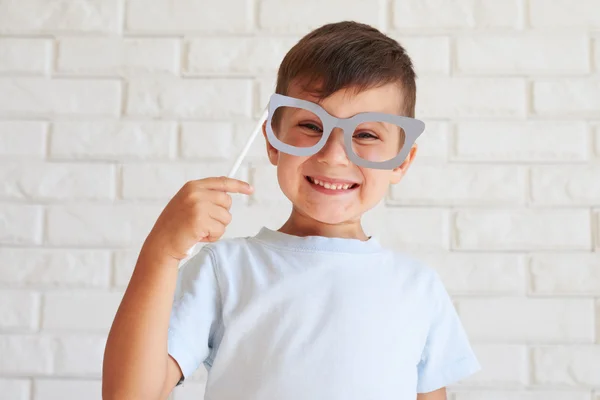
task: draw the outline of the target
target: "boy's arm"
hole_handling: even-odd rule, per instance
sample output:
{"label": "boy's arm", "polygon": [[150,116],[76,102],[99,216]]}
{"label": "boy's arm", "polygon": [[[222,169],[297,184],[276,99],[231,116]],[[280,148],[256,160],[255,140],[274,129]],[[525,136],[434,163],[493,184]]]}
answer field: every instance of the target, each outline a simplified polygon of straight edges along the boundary
{"label": "boy's arm", "polygon": [[116,315],[108,337],[103,364],[103,398],[107,400],[116,399],[149,399],[166,398],[182,375],[175,361],[169,357],[167,350],[167,339],[170,315],[176,286],[179,262],[174,258],[162,255],[147,242],[140,254],[131,279]]}
{"label": "boy's arm", "polygon": [[447,400],[446,390],[445,388],[441,388],[432,392],[426,393],[419,393],[417,396],[417,400]]}
{"label": "boy's arm", "polygon": [[[102,381],[102,391],[104,400],[135,399],[153,400],[166,397],[182,375],[183,370],[189,373],[200,364],[207,346],[211,315],[205,316],[201,313],[188,313],[179,329],[180,340],[187,341],[183,346],[179,341],[177,363],[170,355],[169,329],[179,273],[179,263],[186,255],[186,251],[199,242],[216,242],[224,233],[231,220],[230,208],[232,203],[231,193],[252,194],[252,188],[248,183],[225,177],[188,181],[164,208],[143,245],[130,281],[116,315],[109,334],[104,355]],[[197,282],[187,282],[195,294],[187,297],[192,307],[197,307],[196,301],[209,310],[214,309],[215,289],[210,275],[213,271],[204,259],[197,259],[200,264],[190,270],[190,274],[200,276]],[[191,342],[185,332],[197,328],[206,336]],[[186,314],[185,306],[181,313]]]}
{"label": "boy's arm", "polygon": [[169,355],[167,363],[167,375],[163,386],[163,390],[159,399],[162,400],[167,399],[170,394],[182,377],[183,375],[181,370],[179,366],[175,360]]}

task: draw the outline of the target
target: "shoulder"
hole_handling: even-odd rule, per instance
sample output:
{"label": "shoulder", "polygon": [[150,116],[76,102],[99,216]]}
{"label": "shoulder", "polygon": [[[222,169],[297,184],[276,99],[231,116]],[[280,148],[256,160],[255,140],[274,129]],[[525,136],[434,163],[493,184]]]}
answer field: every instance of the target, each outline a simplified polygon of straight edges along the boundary
{"label": "shoulder", "polygon": [[182,270],[197,269],[212,266],[216,271],[223,264],[224,260],[231,261],[236,259],[236,255],[243,253],[242,249],[247,247],[248,238],[237,237],[233,238],[221,239],[215,242],[199,244],[192,255],[182,261]]}
{"label": "shoulder", "polygon": [[440,276],[434,268],[420,259],[407,253],[393,250],[387,250],[387,253],[392,265],[396,269],[412,283],[412,284],[425,287],[432,289],[435,286],[442,284]]}
{"label": "shoulder", "polygon": [[219,258],[225,255],[231,256],[237,254],[241,251],[248,249],[251,242],[251,237],[231,237],[229,238],[222,238],[215,242],[207,243],[202,245],[199,251],[202,251],[209,254],[214,258]]}
{"label": "shoulder", "polygon": [[256,259],[260,259],[257,246],[252,239],[252,237],[230,237],[228,238],[222,238],[215,242],[203,244],[194,257],[197,257],[205,262],[209,262],[214,267],[216,275],[221,275],[231,273],[236,273],[245,270],[250,265],[256,263]]}
{"label": "shoulder", "polygon": [[433,314],[437,314],[441,304],[453,304],[450,298],[444,283],[438,271],[431,265],[419,258],[406,253],[395,251],[390,251],[388,256],[391,261],[390,263],[398,288],[401,291],[413,301],[414,307],[419,309],[423,313],[423,317],[427,320],[426,316],[433,318]]}

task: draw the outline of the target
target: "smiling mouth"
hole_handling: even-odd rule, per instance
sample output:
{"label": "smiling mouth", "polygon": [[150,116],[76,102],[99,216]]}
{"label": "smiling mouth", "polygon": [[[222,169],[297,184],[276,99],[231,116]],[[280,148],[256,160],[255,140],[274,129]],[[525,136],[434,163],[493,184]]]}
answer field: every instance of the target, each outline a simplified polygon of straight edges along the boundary
{"label": "smiling mouth", "polygon": [[324,180],[320,180],[309,176],[305,176],[306,180],[312,184],[320,186],[330,190],[337,190],[341,191],[354,189],[358,187],[360,184],[349,182],[329,182]]}

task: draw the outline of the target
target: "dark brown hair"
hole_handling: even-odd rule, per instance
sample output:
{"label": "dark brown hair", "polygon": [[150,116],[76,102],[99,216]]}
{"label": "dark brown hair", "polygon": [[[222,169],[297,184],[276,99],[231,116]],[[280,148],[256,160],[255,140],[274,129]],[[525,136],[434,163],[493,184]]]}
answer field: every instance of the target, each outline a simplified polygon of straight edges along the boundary
{"label": "dark brown hair", "polygon": [[298,84],[303,90],[323,99],[343,88],[356,92],[391,83],[397,83],[403,99],[404,108],[400,111],[402,115],[414,117],[416,98],[416,75],[410,58],[403,47],[396,41],[369,25],[351,21],[344,21],[324,25],[310,32],[291,48],[282,61],[277,75],[276,93],[287,94],[291,84]]}

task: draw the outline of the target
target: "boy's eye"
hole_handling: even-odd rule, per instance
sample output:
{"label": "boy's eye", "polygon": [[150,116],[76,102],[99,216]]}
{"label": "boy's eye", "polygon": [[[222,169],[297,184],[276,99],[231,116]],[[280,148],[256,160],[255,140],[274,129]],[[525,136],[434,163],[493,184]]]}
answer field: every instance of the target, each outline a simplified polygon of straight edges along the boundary
{"label": "boy's eye", "polygon": [[360,139],[378,139],[378,137],[368,132],[361,132],[356,134],[355,133],[354,137]]}
{"label": "boy's eye", "polygon": [[315,132],[322,132],[321,128],[317,125],[310,123],[303,123],[305,124],[300,124],[300,126],[308,129]]}

